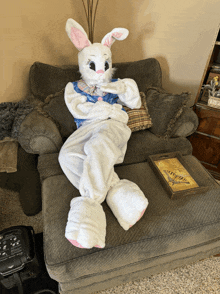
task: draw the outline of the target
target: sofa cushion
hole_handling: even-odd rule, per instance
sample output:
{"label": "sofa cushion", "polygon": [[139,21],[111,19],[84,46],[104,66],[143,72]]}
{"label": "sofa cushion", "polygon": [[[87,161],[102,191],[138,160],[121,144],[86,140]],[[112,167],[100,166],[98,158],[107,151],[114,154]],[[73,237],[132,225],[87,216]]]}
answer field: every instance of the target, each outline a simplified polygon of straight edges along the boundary
{"label": "sofa cushion", "polygon": [[138,109],[131,109],[127,107],[123,106],[123,107],[126,111],[129,117],[128,123],[127,124],[133,133],[134,132],[147,129],[151,127],[152,127],[152,121],[150,116],[148,110],[146,102],[146,97],[144,93],[145,92],[140,92],[142,103],[141,107]]}
{"label": "sofa cushion", "polygon": [[[128,143],[127,151],[123,163],[116,166],[120,166],[134,164],[143,162],[147,161],[149,155],[171,152],[179,151],[183,155],[191,155],[192,151],[192,146],[189,141],[185,138],[175,138],[168,140],[164,140],[157,137],[153,134],[148,131],[140,131],[132,134],[131,138]],[[42,181],[50,177],[64,174],[58,162],[58,157],[59,153],[51,153],[41,155],[38,160],[38,169]],[[142,142],[142,144],[137,144],[138,141]],[[151,151],[154,150],[154,153]]]}
{"label": "sofa cushion", "polygon": [[[30,87],[31,91],[34,96],[42,101],[44,101],[47,96],[51,94],[54,94],[60,91],[65,87],[68,82],[76,81],[80,79],[80,74],[78,70],[78,66],[74,65],[66,67],[59,67],[46,64],[38,62],[36,62],[31,66],[29,75]],[[161,87],[161,83],[162,79],[161,69],[158,61],[152,57],[148,59],[132,62],[120,63],[116,63],[112,65],[117,69],[115,73],[114,78],[129,78],[134,79],[137,83],[140,91],[146,92],[147,87]]]}
{"label": "sofa cushion", "polygon": [[161,137],[167,138],[171,137],[175,130],[175,124],[177,120],[181,115],[183,113],[183,109],[186,107],[186,103],[189,101],[190,97],[189,93],[175,94],[171,94],[167,93],[163,90],[158,88],[149,88],[146,93],[146,99],[147,105],[152,121],[153,125],[150,130],[154,134]]}
{"label": "sofa cushion", "polygon": [[36,62],[31,66],[29,74],[30,90],[34,96],[42,101],[44,101],[47,96],[51,94],[55,94],[63,89],[69,81],[75,81],[80,79],[80,74],[78,70],[78,66],[74,65],[66,68],[62,68],[38,62]]}
{"label": "sofa cushion", "polygon": [[156,59],[152,58],[151,58],[146,59],[132,62],[118,63],[113,64],[113,67],[117,69],[114,75],[114,78],[119,78],[121,79],[126,78],[130,78],[135,80],[138,86],[140,92],[146,92],[147,88],[152,87],[158,87],[158,88],[162,87],[162,75],[161,68],[159,63]]}
{"label": "sofa cushion", "polygon": [[[220,205],[220,187],[202,166],[196,158],[190,155],[185,157],[187,163],[194,171],[196,180],[201,184],[210,186],[209,190],[201,194],[193,195],[174,200],[171,200],[147,162],[128,166],[117,167],[116,172],[120,178],[126,178],[136,183],[143,191],[149,201],[149,205],[142,219],[133,227],[126,232],[122,229],[106,203],[102,203],[107,219],[106,247],[102,249],[93,248],[85,250],[72,246],[64,236],[65,227],[71,198],[79,196],[79,192],[70,184],[64,175],[53,176],[46,179],[43,183],[44,242],[46,267],[51,277],[59,282],[61,293],[68,293],[71,289],[75,293],[88,293],[99,290],[100,283],[124,277],[124,282],[129,281],[129,274],[138,273],[150,267],[152,269],[163,260],[175,266],[181,265],[189,256],[188,250],[192,255],[192,250],[196,248],[194,255],[199,258],[200,249],[209,254],[207,245],[218,241],[218,248],[211,253],[217,253],[219,249],[220,221],[219,215]],[[180,255],[179,264],[172,258]]]}
{"label": "sofa cushion", "polygon": [[123,163],[120,165],[125,165],[129,164],[142,162],[146,161],[149,155],[165,153],[170,152],[180,151],[182,155],[187,155],[192,154],[192,146],[189,140],[184,137],[172,138],[168,140],[158,137],[149,131],[149,130],[134,132],[129,139],[127,149]]}
{"label": "sofa cushion", "polygon": [[49,95],[46,99],[45,101],[45,105],[43,106],[43,110],[47,112],[56,122],[59,128],[60,133],[62,138],[64,139],[69,137],[77,128],[74,118],[68,109],[65,102],[64,97],[64,89],[61,90],[61,91],[54,94]]}

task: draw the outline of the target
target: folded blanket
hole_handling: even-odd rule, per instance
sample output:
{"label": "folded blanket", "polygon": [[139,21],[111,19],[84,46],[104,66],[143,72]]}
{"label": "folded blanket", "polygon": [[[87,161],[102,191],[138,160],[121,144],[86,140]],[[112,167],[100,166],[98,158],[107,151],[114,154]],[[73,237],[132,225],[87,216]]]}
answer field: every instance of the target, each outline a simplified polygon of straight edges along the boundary
{"label": "folded blanket", "polygon": [[0,172],[12,173],[17,171],[17,156],[18,144],[17,140],[20,126],[22,122],[29,113],[34,109],[35,105],[29,101],[31,99],[27,99],[17,102],[4,102],[0,104]]}
{"label": "folded blanket", "polygon": [[17,140],[7,137],[4,138],[4,139],[0,141],[0,172],[3,172],[12,173],[17,171],[17,156],[18,144]]}
{"label": "folded blanket", "polygon": [[16,139],[17,139],[19,131],[20,126],[22,122],[29,113],[33,110],[35,106],[30,99],[26,99],[18,102],[4,102],[0,104],[0,140],[2,140],[6,137],[10,137]]}

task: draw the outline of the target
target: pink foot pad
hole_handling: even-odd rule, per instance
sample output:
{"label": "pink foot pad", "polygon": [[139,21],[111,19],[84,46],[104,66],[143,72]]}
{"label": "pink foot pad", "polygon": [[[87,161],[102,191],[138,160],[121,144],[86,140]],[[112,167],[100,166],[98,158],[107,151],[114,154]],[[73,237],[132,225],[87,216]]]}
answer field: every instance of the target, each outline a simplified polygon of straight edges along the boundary
{"label": "pink foot pad", "polygon": [[[84,247],[79,243],[75,240],[72,240],[68,239],[69,242],[76,247],[81,248],[87,249]],[[98,245],[97,245],[93,247],[99,248],[103,248]]]}
{"label": "pink foot pad", "polygon": [[76,247],[81,248],[85,248],[75,240],[72,240],[68,239],[69,242]]}
{"label": "pink foot pad", "polygon": [[[146,210],[147,209],[144,209],[141,214],[138,220],[137,221],[137,222],[141,219],[144,214]],[[130,227],[131,228],[133,225],[130,226]]]}

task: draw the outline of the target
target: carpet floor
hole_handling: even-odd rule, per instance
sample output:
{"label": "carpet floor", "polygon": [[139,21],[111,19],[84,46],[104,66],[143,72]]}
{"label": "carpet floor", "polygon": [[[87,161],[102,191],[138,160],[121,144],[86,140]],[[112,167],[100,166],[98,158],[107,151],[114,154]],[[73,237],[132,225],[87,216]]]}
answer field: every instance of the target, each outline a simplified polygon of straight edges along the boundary
{"label": "carpet floor", "polygon": [[[124,284],[107,290],[97,292],[94,294],[164,294],[205,294],[207,293],[220,294],[220,257],[212,257],[192,264],[159,274]],[[43,227],[42,212],[41,212],[35,216],[28,217],[22,211],[18,197],[18,193],[6,190],[0,188],[0,231],[11,226],[24,225],[32,226],[36,234],[42,233]],[[54,287],[53,281],[45,274],[40,278],[46,281],[45,284],[52,283],[52,287]],[[17,292],[8,292],[12,294]]]}

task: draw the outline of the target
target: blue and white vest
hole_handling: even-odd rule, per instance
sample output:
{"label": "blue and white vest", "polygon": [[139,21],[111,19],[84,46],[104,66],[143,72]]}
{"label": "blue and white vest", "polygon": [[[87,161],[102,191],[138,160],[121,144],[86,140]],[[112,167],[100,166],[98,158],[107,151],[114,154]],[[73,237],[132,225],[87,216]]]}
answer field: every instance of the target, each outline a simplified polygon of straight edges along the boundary
{"label": "blue and white vest", "polygon": [[[94,93],[95,91],[95,85],[94,87],[90,87],[82,80],[78,80],[80,81],[72,82],[72,83],[76,92],[87,97],[87,102],[90,102],[95,103],[100,100],[113,104],[117,103],[119,98],[117,94],[107,93],[103,93],[103,96],[99,96]],[[86,119],[80,119],[74,118],[74,120],[77,126],[78,129]],[[115,82],[119,80],[118,79],[112,79],[111,82]]]}

